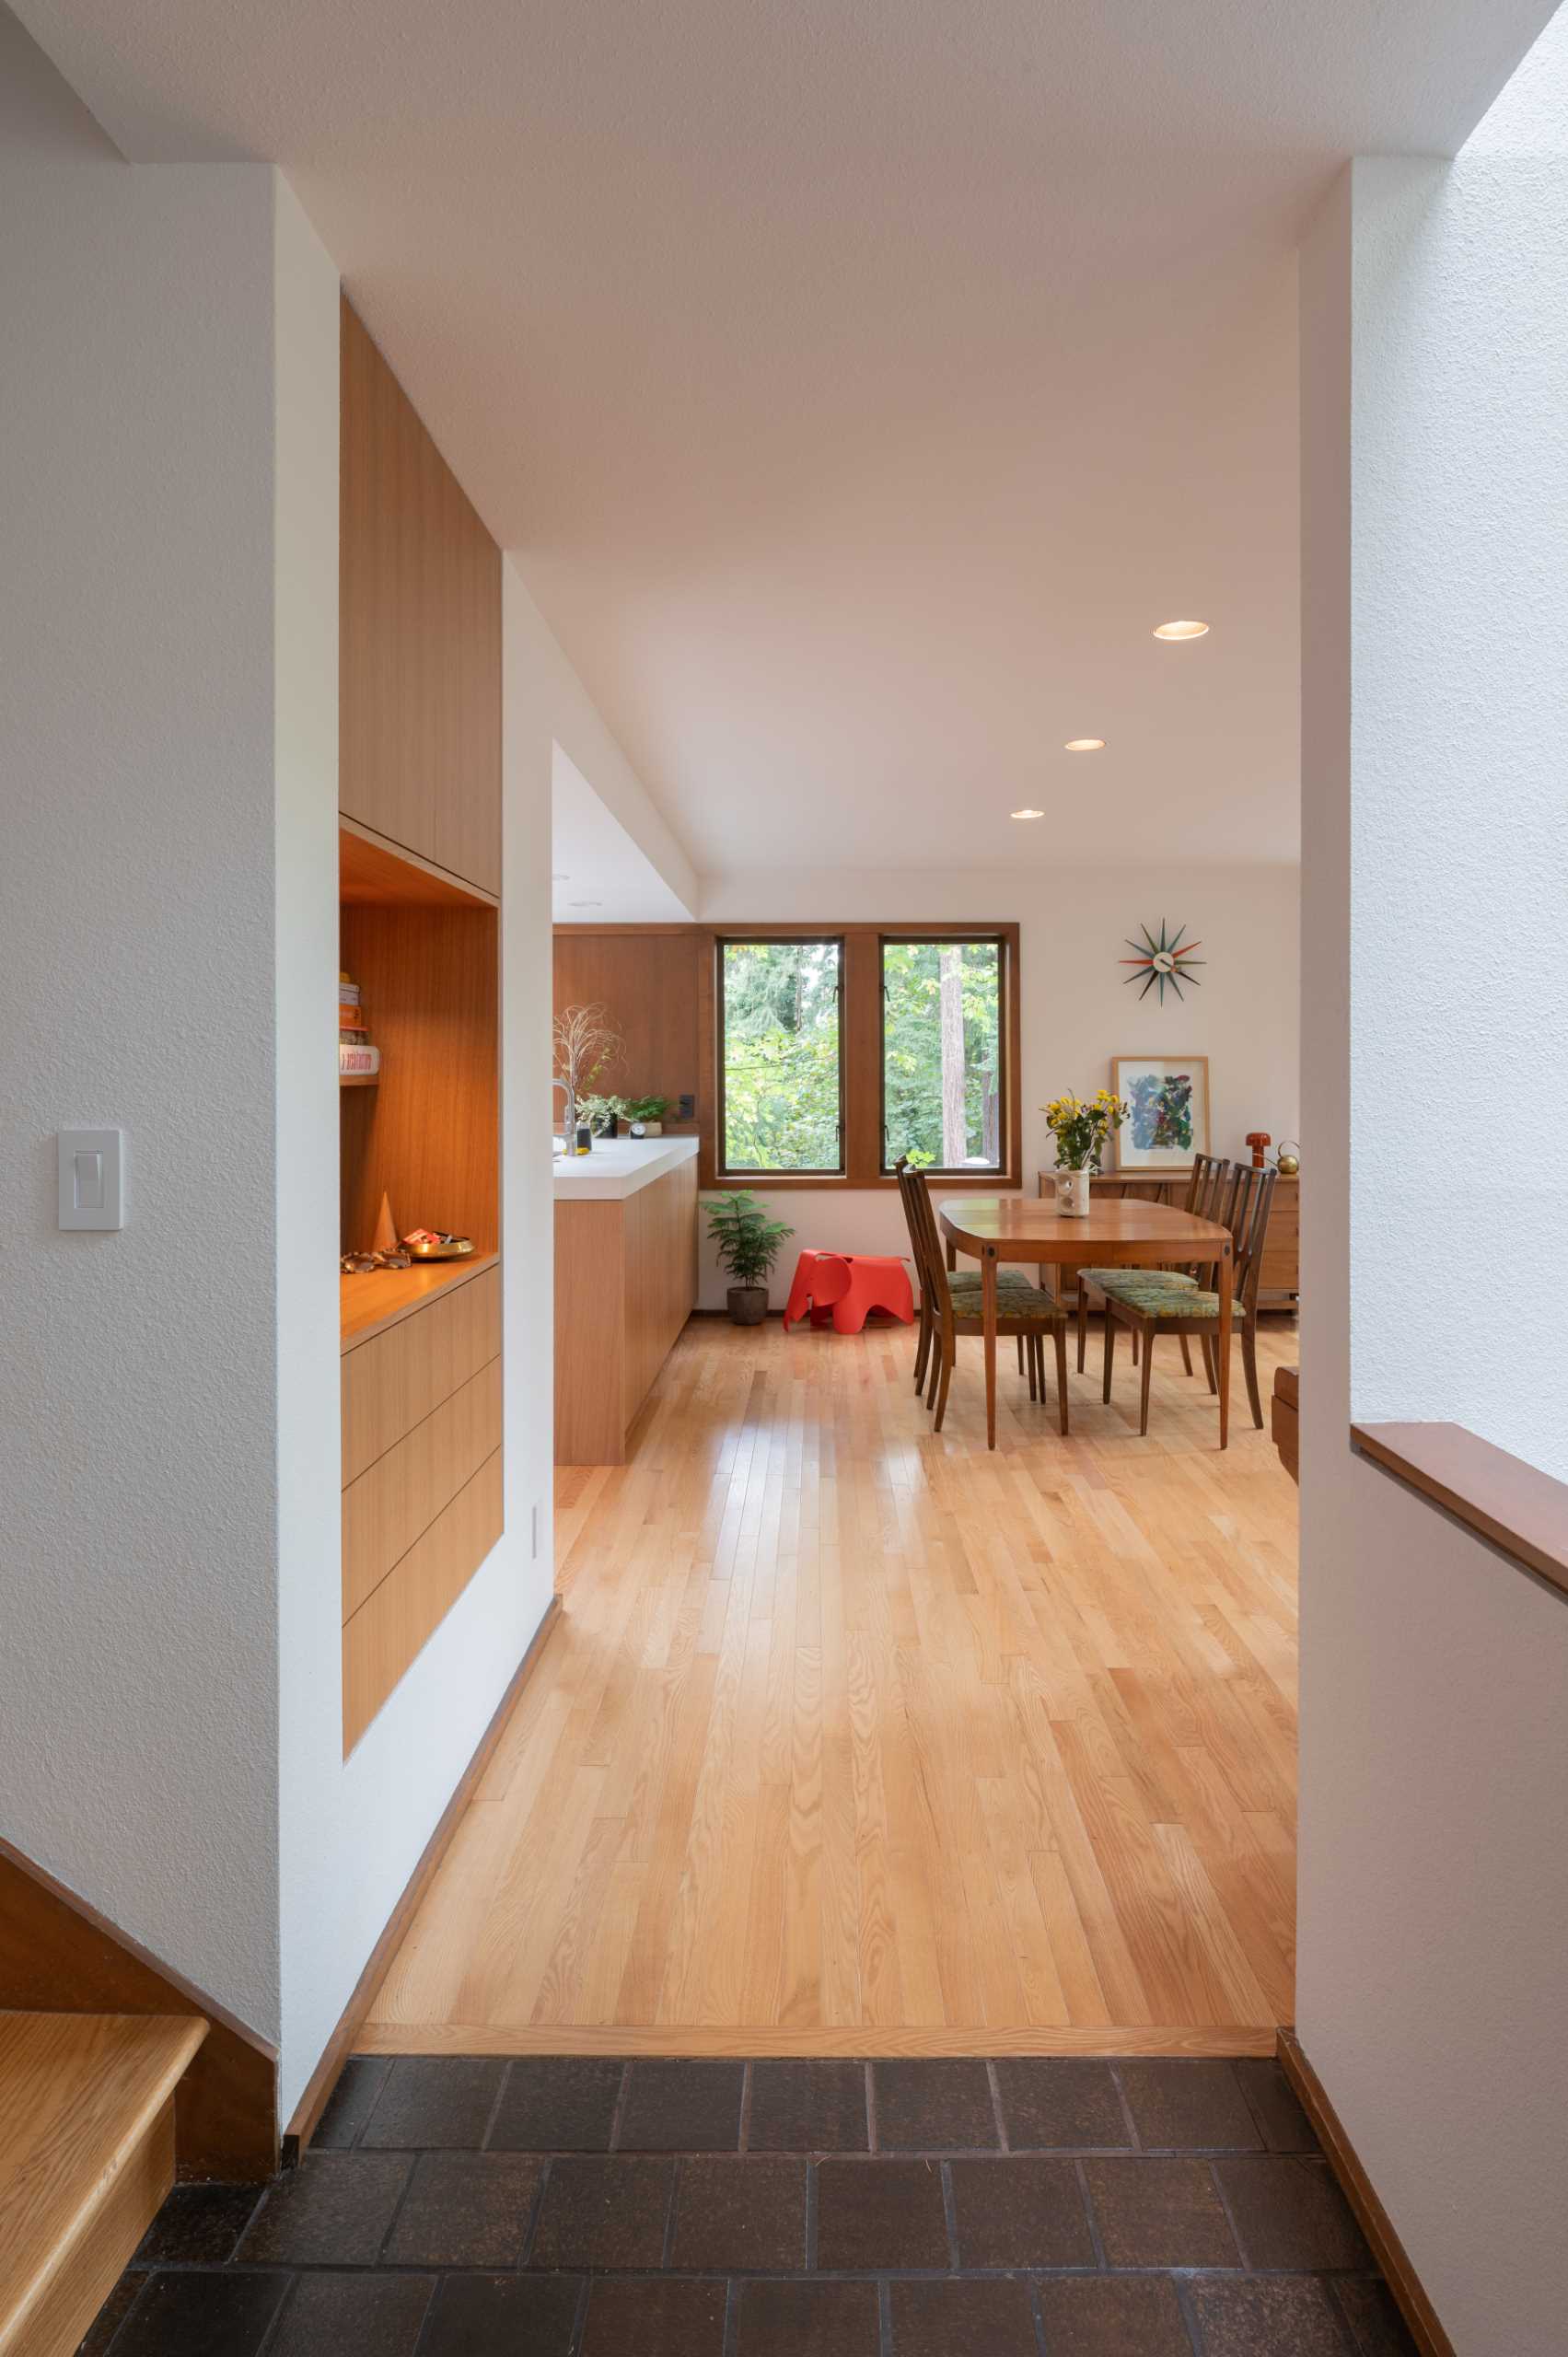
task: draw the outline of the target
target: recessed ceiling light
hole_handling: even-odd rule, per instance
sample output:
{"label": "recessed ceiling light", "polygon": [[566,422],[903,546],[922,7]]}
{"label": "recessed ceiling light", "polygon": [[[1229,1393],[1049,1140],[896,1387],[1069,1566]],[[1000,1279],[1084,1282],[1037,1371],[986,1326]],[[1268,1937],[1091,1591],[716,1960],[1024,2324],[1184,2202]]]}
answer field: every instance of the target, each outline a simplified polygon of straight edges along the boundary
{"label": "recessed ceiling light", "polygon": [[1193,640],[1207,634],[1210,626],[1207,622],[1194,619],[1176,619],[1155,627],[1153,634],[1158,640],[1176,642]]}
{"label": "recessed ceiling light", "polygon": [[1011,812],[1012,819],[1016,820],[1033,820],[1042,819],[1045,814],[1042,810],[1031,807],[1023,807]]}
{"label": "recessed ceiling light", "polygon": [[575,908],[596,908],[603,905],[601,900],[596,899],[592,900],[579,900],[572,901],[569,905]]}
{"label": "recessed ceiling light", "polygon": [[1089,752],[1105,749],[1106,740],[1096,737],[1081,737],[1066,741],[1064,749],[1071,752]]}
{"label": "recessed ceiling light", "polygon": [[564,872],[557,872],[552,874],[552,884],[570,880],[569,875]]}

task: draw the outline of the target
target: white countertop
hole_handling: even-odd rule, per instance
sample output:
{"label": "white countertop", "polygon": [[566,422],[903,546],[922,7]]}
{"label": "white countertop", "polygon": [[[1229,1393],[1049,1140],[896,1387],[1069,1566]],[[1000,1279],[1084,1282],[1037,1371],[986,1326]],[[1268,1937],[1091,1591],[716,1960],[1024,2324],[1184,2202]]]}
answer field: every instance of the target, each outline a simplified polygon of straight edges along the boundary
{"label": "white countertop", "polygon": [[682,1134],[652,1139],[597,1139],[588,1155],[559,1156],[552,1162],[556,1200],[622,1201],[697,1155],[699,1141],[695,1135]]}

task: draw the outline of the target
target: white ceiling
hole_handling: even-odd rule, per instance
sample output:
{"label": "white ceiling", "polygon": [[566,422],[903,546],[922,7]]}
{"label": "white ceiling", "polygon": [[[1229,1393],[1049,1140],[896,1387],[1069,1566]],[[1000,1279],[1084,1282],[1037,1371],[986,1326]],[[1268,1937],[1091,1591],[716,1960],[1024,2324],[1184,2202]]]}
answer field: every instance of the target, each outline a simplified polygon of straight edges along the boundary
{"label": "white ceiling", "polygon": [[[19,12],[130,157],[269,157],[285,165],[370,326],[698,868],[981,865],[1099,856],[1289,858],[1296,846],[1296,552],[1293,239],[1342,157],[1355,151],[1453,152],[1551,10],[1548,0],[278,0],[247,10],[200,0],[21,0]],[[1196,611],[1214,627],[1194,646],[1156,645],[1153,623]],[[1108,751],[1074,760],[1059,749],[1074,734],[1103,735]],[[1049,816],[1025,830],[1005,814],[1026,801]]]}
{"label": "white ceiling", "polygon": [[695,912],[679,899],[573,761],[557,744],[552,752],[552,920],[557,923],[682,923]]}

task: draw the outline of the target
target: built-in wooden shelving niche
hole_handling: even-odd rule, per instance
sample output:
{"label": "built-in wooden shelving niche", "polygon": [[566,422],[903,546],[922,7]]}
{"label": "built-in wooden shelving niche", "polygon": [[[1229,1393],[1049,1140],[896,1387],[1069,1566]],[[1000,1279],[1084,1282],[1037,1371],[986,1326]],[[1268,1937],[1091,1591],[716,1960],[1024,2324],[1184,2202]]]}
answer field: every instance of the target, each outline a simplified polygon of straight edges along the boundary
{"label": "built-in wooden shelving niche", "polygon": [[358,1742],[502,1534],[499,979],[501,854],[501,571],[499,552],[363,323],[345,299],[342,315],[340,734],[340,964],[356,981],[381,1065],[373,1085],[341,1089],[341,1237],[343,1250],[370,1246],[386,1196],[400,1237],[419,1225],[469,1236],[476,1248],[471,1259],[340,1278],[343,1435],[343,1740],[345,1756]]}
{"label": "built-in wooden shelving niche", "polygon": [[427,1225],[472,1237],[474,1259],[341,1278],[344,1447],[343,1613],[343,1751],[351,1750],[502,1532],[499,1219],[498,909],[487,896],[395,852],[348,823],[340,831],[341,963],[356,979],[382,1060],[377,1088],[341,1096],[343,1248],[369,1243],[385,1193],[400,1233]]}

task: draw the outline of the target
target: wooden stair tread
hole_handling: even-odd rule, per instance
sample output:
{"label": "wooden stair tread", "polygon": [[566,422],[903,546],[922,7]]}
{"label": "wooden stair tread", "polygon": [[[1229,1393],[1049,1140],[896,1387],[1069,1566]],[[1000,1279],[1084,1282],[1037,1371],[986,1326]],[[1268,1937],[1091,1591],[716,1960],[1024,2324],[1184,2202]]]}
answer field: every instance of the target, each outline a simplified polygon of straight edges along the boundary
{"label": "wooden stair tread", "polygon": [[29,2328],[47,2305],[54,2282],[110,2195],[122,2166],[137,2154],[207,2033],[200,2015],[175,2017],[0,2012],[0,2357],[28,2350]]}

